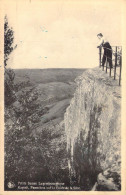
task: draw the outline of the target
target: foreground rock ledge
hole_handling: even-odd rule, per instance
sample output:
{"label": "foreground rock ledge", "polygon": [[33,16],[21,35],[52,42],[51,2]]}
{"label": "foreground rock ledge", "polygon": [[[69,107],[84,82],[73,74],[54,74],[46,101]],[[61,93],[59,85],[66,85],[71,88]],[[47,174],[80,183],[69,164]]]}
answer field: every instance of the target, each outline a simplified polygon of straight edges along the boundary
{"label": "foreground rock ledge", "polygon": [[91,69],[84,72],[82,76],[78,77],[76,80],[78,86],[74,95],[74,97],[71,101],[70,105],[67,109],[64,117],[65,123],[65,129],[67,137],[67,148],[69,159],[69,166],[71,181],[73,184],[75,179],[80,185],[82,190],[99,190],[116,191],[121,189],[120,171],[121,169],[121,154],[120,150],[121,140],[121,88],[118,84],[118,80],[115,80],[99,68]]}

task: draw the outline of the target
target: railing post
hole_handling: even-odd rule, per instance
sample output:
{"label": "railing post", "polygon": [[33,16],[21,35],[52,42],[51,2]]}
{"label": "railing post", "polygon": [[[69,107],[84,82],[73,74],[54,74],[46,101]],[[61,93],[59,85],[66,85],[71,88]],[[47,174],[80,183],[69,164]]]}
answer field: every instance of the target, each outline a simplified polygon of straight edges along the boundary
{"label": "railing post", "polygon": [[117,60],[117,47],[116,45],[115,58],[115,63],[114,76],[114,81],[116,78],[116,72]]}
{"label": "railing post", "polygon": [[119,87],[121,83],[121,75],[122,63],[122,56],[120,56],[120,69],[119,82]]}
{"label": "railing post", "polygon": [[107,66],[108,62],[106,58],[106,74],[107,72]]}
{"label": "railing post", "polygon": [[[109,63],[110,69],[110,78],[111,76],[111,72],[113,64],[112,58],[111,57],[111,61],[110,63]],[[113,51],[111,47],[112,56],[113,55]],[[111,64],[111,67],[110,64],[111,62]]]}
{"label": "railing post", "polygon": [[111,76],[111,65],[110,67],[110,78]]}
{"label": "railing post", "polygon": [[99,47],[99,67],[101,67],[101,49],[103,48]]}

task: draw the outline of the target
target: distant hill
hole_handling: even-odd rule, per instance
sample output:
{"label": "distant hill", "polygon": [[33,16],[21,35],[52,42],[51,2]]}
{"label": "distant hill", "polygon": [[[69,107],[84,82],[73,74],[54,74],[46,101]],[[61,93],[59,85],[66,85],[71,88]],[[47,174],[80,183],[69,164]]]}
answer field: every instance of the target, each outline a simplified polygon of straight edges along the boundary
{"label": "distant hill", "polygon": [[77,76],[81,75],[86,69],[14,69],[16,76],[15,82],[25,81],[23,80],[28,78],[29,76],[30,82],[37,83],[41,83],[58,82],[65,82],[63,83],[69,82],[73,82]]}
{"label": "distant hill", "polygon": [[[37,101],[40,105],[40,110],[41,108],[45,110],[45,113],[40,116],[41,120],[41,123],[46,123],[57,118],[58,119],[56,123],[62,120],[63,120],[64,115],[65,111],[69,104],[71,99],[72,98],[76,88],[75,78],[76,78],[82,74],[86,69],[16,69],[14,70],[15,74],[15,84],[26,83],[17,93],[20,94],[22,93],[22,90],[27,90],[34,87],[34,90],[39,92],[38,100]],[[27,86],[27,81],[29,81],[28,85]],[[37,112],[34,109],[33,112]]]}

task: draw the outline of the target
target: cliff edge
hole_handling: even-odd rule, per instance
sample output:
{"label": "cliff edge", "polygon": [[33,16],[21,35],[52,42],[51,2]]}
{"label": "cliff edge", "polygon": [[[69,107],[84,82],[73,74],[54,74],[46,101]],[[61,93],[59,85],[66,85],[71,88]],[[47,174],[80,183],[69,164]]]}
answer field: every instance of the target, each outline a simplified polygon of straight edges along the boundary
{"label": "cliff edge", "polygon": [[121,87],[118,86],[118,82],[119,81],[115,80],[99,68],[91,69],[84,72],[82,76],[81,76],[76,79],[77,87],[76,91],[70,105],[67,109],[64,117],[65,125],[65,130],[67,137],[67,144],[68,158],[69,172],[71,179],[71,185],[80,185],[80,188],[83,190],[112,191],[116,191],[121,190],[121,180],[120,176],[121,166],[121,105]]}

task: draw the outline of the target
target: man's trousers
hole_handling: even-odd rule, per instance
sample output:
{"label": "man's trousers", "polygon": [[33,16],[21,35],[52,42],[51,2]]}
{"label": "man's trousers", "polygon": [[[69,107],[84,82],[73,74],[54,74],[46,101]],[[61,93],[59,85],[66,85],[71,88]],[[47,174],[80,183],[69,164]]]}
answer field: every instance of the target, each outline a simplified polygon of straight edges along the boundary
{"label": "man's trousers", "polygon": [[104,51],[104,52],[102,60],[102,65],[103,67],[107,59],[107,62],[109,62],[109,65],[112,69],[112,49],[109,43],[107,42],[103,45]]}

